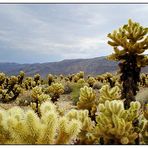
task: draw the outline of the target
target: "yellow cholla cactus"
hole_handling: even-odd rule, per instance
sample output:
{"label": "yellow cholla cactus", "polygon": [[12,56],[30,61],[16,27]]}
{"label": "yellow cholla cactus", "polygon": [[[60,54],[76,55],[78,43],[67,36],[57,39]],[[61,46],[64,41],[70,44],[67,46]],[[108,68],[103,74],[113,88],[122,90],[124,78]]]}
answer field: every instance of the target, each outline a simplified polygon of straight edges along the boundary
{"label": "yellow cholla cactus", "polygon": [[107,72],[103,74],[104,79],[105,78],[109,78],[108,77],[112,78],[113,76],[111,73]]}
{"label": "yellow cholla cactus", "polygon": [[4,73],[0,73],[0,86],[4,83],[5,79],[5,74]]}
{"label": "yellow cholla cactus", "polygon": [[73,81],[76,82],[80,79],[77,75],[74,75],[73,77]]}
{"label": "yellow cholla cactus", "polygon": [[36,114],[37,112],[40,117],[40,105],[43,101],[44,102],[48,100],[51,100],[51,97],[48,95],[43,93],[45,92],[42,91],[42,87],[41,86],[37,86],[33,88],[32,91],[31,96],[34,100],[35,101],[31,102],[30,106],[31,106],[34,111],[35,109]]}
{"label": "yellow cholla cactus", "polygon": [[53,81],[54,83],[54,78],[52,74],[48,74],[48,85],[50,86]]}
{"label": "yellow cholla cactus", "polygon": [[36,74],[35,76],[34,74],[34,80],[37,86],[38,85],[41,83],[40,80],[40,76],[41,78],[40,74]]}
{"label": "yellow cholla cactus", "polygon": [[93,85],[96,81],[94,77],[89,77],[87,80],[87,82],[91,88]]}
{"label": "yellow cholla cactus", "polygon": [[8,142],[10,139],[10,135],[9,131],[7,131],[4,125],[5,123],[5,117],[6,119],[5,112],[6,111],[1,108],[0,109],[0,144],[4,144]]}
{"label": "yellow cholla cactus", "polygon": [[143,113],[144,111],[144,116],[148,121],[148,104],[147,102],[144,106]]}
{"label": "yellow cholla cactus", "polygon": [[108,56],[108,59],[111,60],[119,61],[119,65],[118,63],[120,69],[119,73],[121,73],[120,79],[122,84],[122,93],[121,97],[122,99],[126,99],[124,103],[126,108],[129,108],[130,104],[131,101],[135,101],[135,97],[139,88],[140,76],[141,68],[147,66],[148,64],[148,56],[144,53],[148,48],[148,28],[146,27],[141,26],[140,24],[129,19],[127,24],[126,24],[118,29],[113,31],[113,32],[108,34],[108,36],[111,40],[108,41],[108,44],[112,46],[115,52]]}
{"label": "yellow cholla cactus", "polygon": [[94,91],[91,87],[84,86],[84,87],[80,89],[80,94],[79,101],[77,103],[77,107],[80,109],[88,109],[89,111],[93,108],[92,107],[95,103],[96,99],[96,95]]}
{"label": "yellow cholla cactus", "polygon": [[86,81],[82,78],[80,78],[77,82],[77,83],[82,84],[86,83],[84,82]]}
{"label": "yellow cholla cactus", "polygon": [[[135,139],[137,138],[139,133],[137,132],[136,132],[135,128],[132,123],[133,119],[138,118],[138,116],[141,114],[138,112],[140,108],[140,103],[138,102],[132,102],[130,108],[127,110],[124,109],[124,106],[123,101],[117,100],[110,101],[106,100],[104,104],[99,104],[98,108],[99,110],[97,118],[96,116],[97,125],[95,129],[96,133],[97,135],[98,133],[98,137],[103,137],[105,144],[110,144],[109,142],[112,140],[114,141],[112,144],[134,144]],[[136,112],[135,114],[132,112]]]}
{"label": "yellow cholla cactus", "polygon": [[64,86],[60,83],[52,83],[51,86],[48,87],[48,90],[52,98],[53,103],[54,102],[58,100],[57,99],[61,96],[60,95],[64,93]]}
{"label": "yellow cholla cactus", "polygon": [[109,85],[103,85],[105,86],[101,86],[103,87],[99,90],[100,94],[99,102],[101,103],[105,103],[106,100],[112,101],[113,100],[119,100],[120,98],[120,88],[117,86],[116,86],[112,88],[111,89]]}
{"label": "yellow cholla cactus", "polygon": [[[120,28],[119,29],[118,31],[113,31],[113,33],[108,34],[108,37],[112,39],[112,41],[108,41],[108,44],[114,47],[114,52],[116,52],[107,58],[114,60],[118,60],[118,59],[120,56],[125,54],[126,52],[133,53],[141,54],[142,53],[148,48],[147,44],[148,42],[148,35],[147,37],[148,28],[145,28],[139,25],[141,24],[134,22],[130,19],[129,18],[128,24],[127,24]],[[116,47],[120,46],[124,48],[121,50]],[[131,40],[131,42],[128,42],[128,40]],[[135,42],[137,41],[142,41],[140,42]],[[146,64],[147,63],[143,64],[146,65]],[[146,55],[145,57],[147,58]],[[139,61],[140,63],[140,60]]]}
{"label": "yellow cholla cactus", "polygon": [[65,116],[70,120],[74,120],[73,119],[79,120],[82,124],[82,130],[88,131],[92,130],[94,125],[93,120],[92,122],[90,116],[89,118],[89,114],[88,110],[79,110],[74,109],[70,110]]}
{"label": "yellow cholla cactus", "polygon": [[79,78],[80,80],[80,78],[84,78],[84,73],[85,72],[81,71],[80,72],[76,74]]}
{"label": "yellow cholla cactus", "polygon": [[24,111],[24,110],[18,107],[14,107],[8,110],[0,110],[0,135],[1,139],[0,140],[0,144],[71,144],[74,139],[76,138],[80,131],[82,126],[80,121],[75,119],[71,120],[67,117],[66,116],[62,117],[59,116],[54,104],[50,102],[44,102],[41,106],[40,108],[41,112],[41,118],[38,117],[36,113],[32,110],[28,110]]}
{"label": "yellow cholla cactus", "polygon": [[38,98],[43,92],[42,91],[42,87],[38,86],[34,87],[32,90],[32,95],[31,93],[32,98],[36,100],[37,98],[38,100]]}
{"label": "yellow cholla cactus", "polygon": [[32,89],[32,88],[36,86],[36,84],[32,77],[27,77],[24,81],[22,85],[26,90]]}
{"label": "yellow cholla cactus", "polygon": [[11,85],[15,85],[17,83],[18,79],[16,76],[11,76],[9,80],[9,84]]}
{"label": "yellow cholla cactus", "polygon": [[75,143],[77,144],[93,144],[94,141],[93,140],[90,136],[93,129],[94,129],[95,125],[95,124],[91,119],[89,116],[89,114],[88,110],[77,110],[73,109],[67,113],[66,116],[70,121],[75,120],[77,120],[81,122],[82,126],[81,131],[77,137],[77,141],[79,141]]}
{"label": "yellow cholla cactus", "polygon": [[59,121],[59,132],[58,136],[56,140],[56,144],[66,144],[70,143],[71,140],[77,138],[75,137],[79,134],[77,133],[80,133],[81,126],[81,122],[80,122],[77,120],[68,121],[66,117],[62,117]]}
{"label": "yellow cholla cactus", "polygon": [[54,94],[63,94],[64,92],[64,86],[60,83],[52,83],[52,85],[48,87],[49,92],[53,93]]}

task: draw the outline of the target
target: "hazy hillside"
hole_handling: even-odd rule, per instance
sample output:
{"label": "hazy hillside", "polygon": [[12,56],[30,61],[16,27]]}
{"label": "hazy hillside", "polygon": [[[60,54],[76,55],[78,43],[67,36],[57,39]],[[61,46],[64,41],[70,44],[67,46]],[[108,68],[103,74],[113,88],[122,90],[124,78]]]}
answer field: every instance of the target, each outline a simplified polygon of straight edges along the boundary
{"label": "hazy hillside", "polygon": [[[0,72],[3,72],[10,75],[15,75],[19,73],[19,71],[23,70],[26,74],[31,76],[37,73],[38,73],[42,76],[46,76],[49,73],[58,75],[59,74],[63,74],[65,75],[73,73],[79,72],[80,70],[85,72],[86,74],[90,74],[94,75],[101,74],[107,72],[112,72],[117,70],[118,66],[116,62],[110,61],[105,59],[105,57],[97,57],[99,58],[85,59],[79,59],[65,60],[58,62],[45,63],[27,64],[8,63],[0,63]],[[148,72],[148,68],[147,66],[144,70],[144,72]]]}

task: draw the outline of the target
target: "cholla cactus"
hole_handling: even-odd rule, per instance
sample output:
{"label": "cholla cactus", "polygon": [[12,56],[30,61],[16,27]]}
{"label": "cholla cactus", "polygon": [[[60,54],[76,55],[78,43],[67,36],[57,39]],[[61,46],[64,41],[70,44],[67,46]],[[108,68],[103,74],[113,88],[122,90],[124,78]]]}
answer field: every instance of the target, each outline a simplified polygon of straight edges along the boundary
{"label": "cholla cactus", "polygon": [[15,76],[11,76],[9,80],[9,85],[12,86],[13,86],[18,83],[18,78]]}
{"label": "cholla cactus", "polygon": [[38,85],[41,83],[40,80],[40,76],[41,75],[38,74],[34,75],[34,80],[37,86]]}
{"label": "cholla cactus", "polygon": [[73,81],[76,82],[79,80],[79,77],[76,75],[73,76]]}
{"label": "cholla cactus", "polygon": [[82,84],[86,83],[84,82],[86,81],[82,78],[80,78],[77,82],[77,83]]}
{"label": "cholla cactus", "polygon": [[104,79],[103,75],[99,75],[96,77],[96,81],[97,79],[98,81],[103,83]]}
{"label": "cholla cactus", "polygon": [[144,106],[143,110],[144,114],[144,116],[148,121],[148,103],[145,103]]}
{"label": "cholla cactus", "polygon": [[[55,105],[50,102],[46,102],[42,104],[40,108],[41,112],[41,118],[39,118],[33,110],[29,110],[25,111],[19,107],[15,107],[8,110],[1,111],[0,114],[0,123],[1,127],[0,134],[4,133],[3,137],[5,138],[1,139],[0,140],[1,144],[71,144],[72,142],[79,133],[81,129],[81,122],[77,120],[74,119],[70,121],[66,116],[62,117],[58,116],[58,114],[56,110]],[[7,136],[9,138],[6,140]]]}
{"label": "cholla cactus", "polygon": [[78,79],[84,78],[84,72],[83,71],[79,71],[81,72],[77,73],[77,76],[80,78]]}
{"label": "cholla cactus", "polygon": [[3,86],[1,86],[0,91],[0,95],[1,93],[0,98],[3,103],[4,103],[16,100],[16,99],[22,91],[22,89],[20,85],[18,85],[18,78],[16,76],[12,76],[4,79],[6,80],[3,82]]}
{"label": "cholla cactus", "polygon": [[83,79],[84,77],[84,72],[82,71],[78,72],[80,73],[76,73],[76,74],[71,76],[71,78],[72,78],[74,82],[78,82],[79,79]]}
{"label": "cholla cactus", "polygon": [[5,79],[5,74],[4,73],[0,73],[0,86],[4,83]]}
{"label": "cholla cactus", "polygon": [[[141,120],[141,124],[144,126],[141,127],[141,131],[142,139],[141,137],[142,144],[148,144],[148,116],[147,115],[148,113],[144,113],[144,116],[145,118]],[[147,110],[147,112],[148,112],[148,111]]]}
{"label": "cholla cactus", "polygon": [[22,91],[22,87],[21,89],[20,85],[16,84],[13,89],[12,91],[14,95],[10,100],[12,101],[17,99],[17,98]]}
{"label": "cholla cactus", "polygon": [[87,80],[87,82],[91,88],[93,85],[96,81],[94,77],[89,77]]}
{"label": "cholla cactus", "polygon": [[0,144],[3,144],[8,143],[6,142],[10,140],[10,135],[9,131],[7,131],[4,125],[6,123],[4,121],[6,117],[4,115],[5,111],[4,110],[0,108]]}
{"label": "cholla cactus", "polygon": [[61,74],[59,76],[61,81],[62,79],[63,81],[64,76]]}
{"label": "cholla cactus", "polygon": [[77,103],[77,107],[80,109],[86,109],[90,111],[91,111],[92,108],[96,101],[96,95],[94,91],[91,87],[84,86],[84,87],[80,89],[80,94],[79,101]]}
{"label": "cholla cactus", "polygon": [[126,99],[125,103],[125,107],[128,108],[129,108],[130,104],[131,101],[135,101],[135,96],[138,90],[138,83],[140,80],[140,75],[141,67],[146,67],[144,66],[148,65],[148,56],[144,55],[142,55],[143,52],[148,49],[148,38],[147,34],[148,32],[148,28],[141,27],[139,23],[132,22],[130,19],[127,24],[120,28],[116,31],[113,31],[113,33],[109,33],[108,36],[112,41],[108,41],[108,44],[114,47],[114,53],[108,57],[108,59],[117,61],[121,61],[119,64],[121,74],[121,80],[123,84],[122,95],[122,99]]}
{"label": "cholla cactus", "polygon": [[143,86],[148,86],[148,75],[143,73],[140,75],[140,84]]}
{"label": "cholla cactus", "polygon": [[37,100],[39,96],[43,93],[42,91],[42,87],[38,86],[34,87],[32,90],[32,95],[31,93],[32,99],[33,97],[36,101]]}
{"label": "cholla cactus", "polygon": [[32,89],[32,92],[31,97],[35,100],[29,105],[31,106],[34,111],[35,109],[35,111],[40,117],[40,109],[39,111],[40,105],[41,103],[47,101],[47,100],[51,100],[50,96],[46,94],[43,93],[42,88],[43,87],[37,86]]}
{"label": "cholla cactus", "polygon": [[18,81],[18,78],[15,76],[11,76],[9,79],[8,84],[8,88],[7,93],[11,93],[9,92],[12,91],[16,83],[17,85]]}
{"label": "cholla cactus", "polygon": [[33,81],[32,77],[27,77],[23,83],[25,89],[28,90],[29,90],[36,86],[36,84],[34,80]]}
{"label": "cholla cactus", "polygon": [[25,76],[25,73],[22,71],[21,70],[18,76],[18,84],[22,84],[23,80]]}
{"label": "cholla cactus", "polygon": [[6,102],[8,102],[10,98],[9,94],[7,94],[7,90],[0,89],[0,93],[1,101],[5,103]]}
{"label": "cholla cactus", "polygon": [[64,93],[64,86],[60,83],[52,83],[52,85],[48,87],[48,90],[52,98],[51,100],[54,102],[58,100],[57,99],[61,96],[60,95]]}
{"label": "cholla cactus", "polygon": [[133,122],[133,120],[138,118],[140,115],[139,108],[140,110],[140,103],[138,102],[132,102],[130,108],[127,110],[124,109],[124,105],[122,101],[118,100],[108,101],[108,100],[104,103],[106,104],[99,104],[98,108],[99,110],[97,118],[96,116],[97,125],[95,129],[96,133],[97,136],[98,134],[98,137],[103,137],[103,140],[105,144],[135,144],[135,140],[138,136],[139,134],[140,133],[135,130],[139,127],[135,127],[132,122]]}
{"label": "cholla cactus", "polygon": [[82,126],[81,131],[77,137],[77,139],[75,143],[76,144],[93,144],[94,141],[93,140],[91,137],[91,133],[95,126],[94,122],[93,122],[89,116],[89,114],[88,110],[78,110],[80,111],[73,109],[71,111],[66,114],[66,116],[70,121],[75,120],[77,120],[81,122]]}
{"label": "cholla cactus", "polygon": [[56,141],[56,144],[68,144],[71,140],[76,138],[76,134],[77,136],[80,131],[81,127],[81,122],[80,122],[77,120],[68,121],[66,117],[62,117],[59,121],[59,134]]}
{"label": "cholla cactus", "polygon": [[50,86],[53,81],[54,83],[54,78],[52,74],[48,74],[48,85]]}
{"label": "cholla cactus", "polygon": [[109,85],[103,85],[105,86],[101,86],[103,87],[99,90],[100,94],[99,102],[101,103],[105,103],[106,100],[112,101],[113,100],[119,100],[121,96],[120,93],[120,88],[118,86],[112,87],[114,88],[110,88]]}

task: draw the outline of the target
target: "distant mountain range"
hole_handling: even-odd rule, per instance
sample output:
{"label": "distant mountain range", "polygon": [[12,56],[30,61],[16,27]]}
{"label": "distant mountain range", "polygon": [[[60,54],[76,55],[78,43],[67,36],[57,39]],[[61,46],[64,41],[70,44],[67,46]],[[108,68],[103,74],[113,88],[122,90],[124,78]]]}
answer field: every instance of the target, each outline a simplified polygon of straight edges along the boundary
{"label": "distant mountain range", "polygon": [[[58,62],[39,63],[31,64],[26,64],[8,63],[0,63],[0,72],[3,72],[9,75],[17,75],[22,69],[26,74],[28,76],[32,76],[37,73],[38,73],[43,77],[47,76],[49,73],[58,75],[61,74],[66,75],[79,72],[79,71],[83,71],[87,74],[94,75],[101,74],[107,72],[113,72],[117,70],[118,68],[118,63],[116,62],[107,60],[106,57],[96,57],[98,58],[86,59],[75,59],[65,60]],[[148,66],[141,70],[144,72],[148,72]]]}

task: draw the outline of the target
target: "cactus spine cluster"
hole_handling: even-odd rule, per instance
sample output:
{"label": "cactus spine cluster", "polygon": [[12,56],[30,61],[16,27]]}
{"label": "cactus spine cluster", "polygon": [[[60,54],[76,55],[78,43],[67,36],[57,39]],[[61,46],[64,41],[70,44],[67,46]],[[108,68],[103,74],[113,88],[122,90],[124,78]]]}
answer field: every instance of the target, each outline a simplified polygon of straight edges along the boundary
{"label": "cactus spine cluster", "polygon": [[90,112],[92,108],[96,101],[96,95],[94,91],[91,87],[84,86],[84,87],[80,89],[80,94],[79,101],[77,103],[77,107],[80,109],[86,109]]}
{"label": "cactus spine cluster", "polygon": [[109,85],[105,85],[103,86],[102,87],[99,91],[100,93],[99,102],[101,103],[105,103],[106,100],[112,101],[113,100],[119,100],[121,97],[120,92],[120,88],[117,86],[116,86],[112,88],[111,89]]}
{"label": "cactus spine cluster", "polygon": [[34,99],[33,102],[32,101],[30,105],[34,111],[38,114],[39,117],[40,115],[40,107],[41,103],[47,101],[47,100],[51,100],[50,96],[46,94],[42,91],[42,87],[38,86],[34,87],[32,90],[31,97]]}
{"label": "cactus spine cluster", "polygon": [[104,143],[105,144],[135,144],[135,140],[138,136],[139,133],[136,131],[136,127],[133,125],[132,121],[138,117],[139,117],[140,113],[139,115],[140,103],[138,102],[132,102],[129,109],[127,110],[125,110],[124,106],[123,101],[118,100],[108,101],[109,100],[105,101],[105,104],[99,104],[98,108],[99,110],[98,116],[96,117],[97,125],[95,128],[96,132],[97,130],[98,137],[103,137]]}
{"label": "cactus spine cluster", "polygon": [[7,77],[2,73],[0,74],[1,82],[0,80],[1,85],[0,88],[0,100],[5,103],[8,102],[16,100],[17,96],[18,97],[22,90],[19,84],[20,82],[18,78],[18,77],[15,76]]}
{"label": "cactus spine cluster", "polygon": [[41,114],[41,118],[38,117],[36,113],[32,110],[25,111],[19,107],[15,107],[11,109],[7,110],[1,110],[0,115],[0,123],[1,129],[0,134],[1,138],[4,132],[3,139],[0,139],[1,144],[3,143],[12,144],[10,143],[21,144],[69,144],[79,133],[82,126],[80,121],[75,119],[74,119],[70,121],[67,116],[61,117],[59,116],[54,105],[55,104],[53,104],[49,102],[45,102],[40,106]]}

